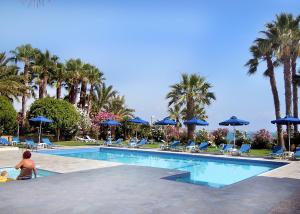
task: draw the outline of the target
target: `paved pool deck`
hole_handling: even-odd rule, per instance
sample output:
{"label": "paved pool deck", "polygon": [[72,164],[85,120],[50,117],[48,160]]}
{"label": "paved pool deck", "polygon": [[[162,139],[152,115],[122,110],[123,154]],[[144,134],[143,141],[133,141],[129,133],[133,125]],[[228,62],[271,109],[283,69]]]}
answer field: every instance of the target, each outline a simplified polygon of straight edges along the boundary
{"label": "paved pool deck", "polygon": [[[213,213],[233,214],[237,213],[248,214],[280,213],[284,214],[295,213],[300,213],[300,161],[294,161],[287,165],[255,177],[218,189],[197,185],[172,181],[164,178],[182,173],[181,171],[146,167],[117,164],[110,162],[89,160],[34,153],[33,157],[40,168],[65,173],[52,176],[35,179],[28,181],[16,181],[0,185],[0,213],[94,213],[198,213]],[[0,166],[12,166],[20,157],[22,151],[2,151],[0,155]],[[76,165],[75,169],[72,165]]]}

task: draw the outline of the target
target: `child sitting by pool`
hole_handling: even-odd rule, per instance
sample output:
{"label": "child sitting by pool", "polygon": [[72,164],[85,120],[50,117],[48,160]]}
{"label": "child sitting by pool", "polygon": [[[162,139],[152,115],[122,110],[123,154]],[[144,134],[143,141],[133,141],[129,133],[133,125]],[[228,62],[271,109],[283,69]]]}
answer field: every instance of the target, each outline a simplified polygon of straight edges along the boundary
{"label": "child sitting by pool", "polygon": [[0,182],[7,182],[8,180],[8,172],[6,171],[2,171],[0,175]]}

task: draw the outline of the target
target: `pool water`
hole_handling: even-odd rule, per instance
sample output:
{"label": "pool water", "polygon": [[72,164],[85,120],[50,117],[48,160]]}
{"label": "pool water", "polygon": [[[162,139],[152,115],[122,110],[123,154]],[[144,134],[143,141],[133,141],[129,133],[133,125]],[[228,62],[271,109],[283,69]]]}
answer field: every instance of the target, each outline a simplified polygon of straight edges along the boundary
{"label": "pool water", "polygon": [[[20,169],[18,170],[14,168],[10,167],[6,167],[4,168],[0,168],[0,174],[3,171],[7,171],[8,173],[8,178],[11,178],[15,180],[20,173]],[[40,169],[37,169],[37,177],[43,177],[50,176],[58,173],[53,172]]]}
{"label": "pool water", "polygon": [[118,162],[131,165],[145,166],[178,170],[190,173],[184,173],[186,176],[173,178],[174,180],[218,188],[235,183],[240,181],[263,173],[284,165],[284,163],[265,161],[246,160],[238,159],[231,159],[219,157],[207,157],[184,154],[180,154],[156,152],[140,151],[124,149],[102,148],[98,149],[84,149],[62,150],[53,150],[43,151],[43,152],[62,156],[88,159]]}

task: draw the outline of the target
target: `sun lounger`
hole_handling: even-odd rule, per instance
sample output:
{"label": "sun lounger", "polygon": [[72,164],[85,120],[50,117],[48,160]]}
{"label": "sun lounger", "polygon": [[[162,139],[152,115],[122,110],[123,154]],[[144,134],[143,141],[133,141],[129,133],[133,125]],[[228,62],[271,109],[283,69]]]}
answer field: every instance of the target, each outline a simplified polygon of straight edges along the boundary
{"label": "sun lounger", "polygon": [[15,145],[20,144],[20,141],[18,137],[13,137],[12,140],[12,144]]}
{"label": "sun lounger", "polygon": [[95,143],[96,141],[97,140],[92,138],[88,135],[86,135],[86,142],[91,142]]}
{"label": "sun lounger", "polygon": [[282,146],[275,146],[274,148],[273,146],[272,153],[269,155],[272,157],[283,157],[284,151],[284,150]]}
{"label": "sun lounger", "polygon": [[77,141],[86,142],[84,143],[88,142],[88,140],[84,138],[76,136],[75,135],[75,140]]}
{"label": "sun lounger", "polygon": [[187,146],[184,148],[188,151],[192,151],[191,152],[195,151],[196,147],[196,145],[194,141],[189,141]]}
{"label": "sun lounger", "polygon": [[45,147],[51,148],[59,146],[59,145],[54,144],[48,139],[50,138],[42,138],[42,142],[47,146]]}
{"label": "sun lounger", "polygon": [[207,142],[201,142],[199,146],[198,145],[198,150],[201,151],[206,151],[208,149],[209,145],[209,143]]}
{"label": "sun lounger", "polygon": [[180,147],[180,141],[174,141],[169,145],[169,149],[175,151],[181,151],[182,149],[182,147]]}
{"label": "sun lounger", "polygon": [[239,155],[244,154],[248,154],[248,156],[251,148],[251,145],[249,144],[242,144],[241,148],[238,150],[237,149],[238,154],[241,154]]}
{"label": "sun lounger", "polygon": [[37,151],[38,147],[41,148],[41,147],[31,139],[28,140],[28,139],[25,140],[26,148],[34,150],[32,149],[36,149]]}
{"label": "sun lounger", "polygon": [[4,138],[0,138],[0,145],[4,145],[7,146],[10,144],[8,140]]}
{"label": "sun lounger", "polygon": [[120,138],[115,141],[111,141],[111,140],[106,141],[105,145],[106,144],[108,146],[120,146],[122,143],[123,139]]}
{"label": "sun lounger", "polygon": [[230,152],[233,148],[233,144],[224,144],[221,150],[219,151],[223,154],[227,152]]}

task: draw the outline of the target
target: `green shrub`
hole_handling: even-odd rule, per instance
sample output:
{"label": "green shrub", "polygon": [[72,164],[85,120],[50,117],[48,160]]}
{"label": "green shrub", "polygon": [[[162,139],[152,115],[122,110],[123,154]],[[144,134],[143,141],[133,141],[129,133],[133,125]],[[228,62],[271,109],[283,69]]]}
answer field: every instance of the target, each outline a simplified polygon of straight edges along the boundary
{"label": "green shrub", "polygon": [[16,128],[17,122],[17,113],[13,106],[13,105],[6,97],[0,96],[0,134],[12,134]]}
{"label": "green shrub", "polygon": [[68,102],[64,100],[56,99],[47,97],[42,99],[37,100],[31,105],[29,113],[29,117],[35,117],[41,115],[53,120],[54,122],[49,124],[47,127],[51,132],[56,133],[58,141],[61,135],[66,139],[71,139],[75,135],[78,130],[78,125],[80,118],[80,116],[73,105]]}

